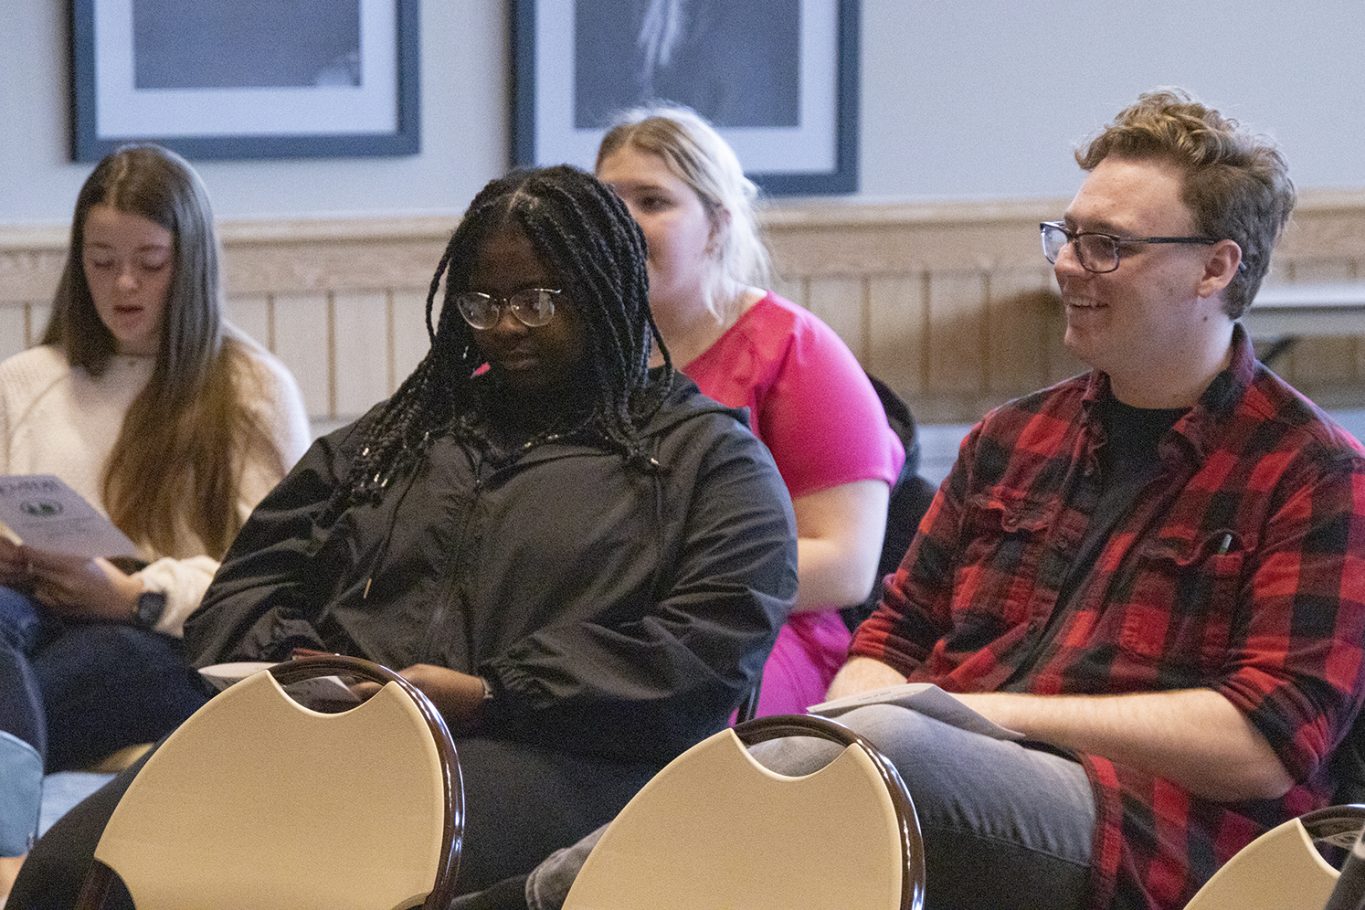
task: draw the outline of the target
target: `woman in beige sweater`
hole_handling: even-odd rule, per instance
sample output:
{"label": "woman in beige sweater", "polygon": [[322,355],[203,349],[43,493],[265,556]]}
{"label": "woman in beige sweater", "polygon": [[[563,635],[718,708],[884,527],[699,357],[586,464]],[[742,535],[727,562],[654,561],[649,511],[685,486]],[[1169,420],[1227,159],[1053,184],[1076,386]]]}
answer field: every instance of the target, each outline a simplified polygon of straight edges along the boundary
{"label": "woman in beige sweater", "polygon": [[[22,856],[35,830],[42,773],[81,765],[130,743],[163,736],[203,701],[196,680],[181,658],[178,638],[185,617],[195,608],[235,533],[254,506],[302,453],[310,439],[301,397],[293,378],[277,360],[223,322],[216,236],[205,188],[185,160],[153,145],[123,148],[102,160],[78,194],[67,261],[43,343],[0,363],[0,475],[55,474],[104,511],[139,547],[139,560],[80,559],[0,540],[0,858]],[[0,859],[0,899],[5,895],[15,862]]]}

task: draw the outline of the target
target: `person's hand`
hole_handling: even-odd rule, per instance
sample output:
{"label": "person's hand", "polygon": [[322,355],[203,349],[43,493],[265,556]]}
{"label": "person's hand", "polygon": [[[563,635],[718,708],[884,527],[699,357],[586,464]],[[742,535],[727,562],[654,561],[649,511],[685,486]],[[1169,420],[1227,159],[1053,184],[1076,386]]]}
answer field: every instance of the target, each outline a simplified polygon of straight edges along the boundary
{"label": "person's hand", "polygon": [[33,595],[38,602],[58,616],[69,619],[131,622],[143,587],[140,578],[124,573],[104,558],[89,559],[26,547],[19,547],[29,569]]}
{"label": "person's hand", "polygon": [[[416,664],[403,669],[400,674],[425,694],[453,727],[457,729],[467,729],[476,723],[483,708],[485,699],[484,681],[479,677],[447,668],[429,664]],[[361,698],[367,698],[379,690],[379,685],[372,683],[361,683],[352,687]]]}
{"label": "person's hand", "polygon": [[0,537],[0,585],[16,588],[27,589],[31,580],[27,567],[27,562],[19,545],[4,537]]}

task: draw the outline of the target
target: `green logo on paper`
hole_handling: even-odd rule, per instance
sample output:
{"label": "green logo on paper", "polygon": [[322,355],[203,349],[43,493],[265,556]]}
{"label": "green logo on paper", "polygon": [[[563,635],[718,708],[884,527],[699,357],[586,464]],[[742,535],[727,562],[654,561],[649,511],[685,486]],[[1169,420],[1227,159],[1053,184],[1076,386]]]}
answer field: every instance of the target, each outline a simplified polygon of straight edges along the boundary
{"label": "green logo on paper", "polygon": [[44,518],[51,517],[59,514],[64,510],[59,502],[52,500],[28,500],[20,503],[20,510],[25,514],[33,517]]}

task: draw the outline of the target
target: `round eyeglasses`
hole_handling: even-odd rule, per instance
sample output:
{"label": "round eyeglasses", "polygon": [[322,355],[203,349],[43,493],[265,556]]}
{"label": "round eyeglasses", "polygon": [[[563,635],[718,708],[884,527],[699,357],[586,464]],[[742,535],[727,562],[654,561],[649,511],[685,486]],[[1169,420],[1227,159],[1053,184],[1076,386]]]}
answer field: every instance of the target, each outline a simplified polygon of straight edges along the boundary
{"label": "round eyeglasses", "polygon": [[563,290],[543,288],[525,288],[505,297],[498,297],[475,291],[466,291],[455,295],[455,303],[465,321],[473,328],[487,330],[496,326],[501,319],[505,308],[510,310],[514,317],[523,325],[529,328],[541,327],[549,323],[555,315],[555,300]]}
{"label": "round eyeglasses", "polygon": [[1073,244],[1077,260],[1084,269],[1093,273],[1102,274],[1114,271],[1120,266],[1122,248],[1129,245],[1144,244],[1187,244],[1210,245],[1217,243],[1217,239],[1201,236],[1159,236],[1139,238],[1126,238],[1102,232],[1069,230],[1063,222],[1041,222],[1040,227],[1043,253],[1048,262],[1055,264],[1063,248],[1069,243]]}

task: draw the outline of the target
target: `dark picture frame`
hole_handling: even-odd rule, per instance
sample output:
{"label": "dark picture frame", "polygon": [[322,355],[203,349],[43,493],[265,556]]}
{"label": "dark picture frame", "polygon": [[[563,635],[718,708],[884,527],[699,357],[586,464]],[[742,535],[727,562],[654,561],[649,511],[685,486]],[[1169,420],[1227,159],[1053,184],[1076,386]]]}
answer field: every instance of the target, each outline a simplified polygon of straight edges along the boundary
{"label": "dark picture frame", "polygon": [[512,155],[514,165],[541,165],[566,162],[589,168],[609,114],[653,97],[687,104],[712,121],[736,151],[750,177],[771,196],[852,193],[858,189],[858,137],[860,0],[694,0],[686,6],[694,18],[684,22],[669,73],[649,55],[643,0],[511,0],[513,67]]}
{"label": "dark picture frame", "polygon": [[[391,156],[420,152],[419,0],[328,0],[314,4],[307,29],[282,28],[261,39],[222,38],[210,28],[201,33],[186,27],[184,15],[152,15],[183,6],[210,20],[226,8],[244,14],[238,3],[189,6],[182,0],[71,0],[72,130],[71,154],[74,161],[96,161],[125,142],[153,141],[192,159],[229,159]],[[331,36],[353,50],[331,58],[323,39]],[[285,16],[298,6],[269,1],[260,11]],[[319,21],[323,10],[335,21]],[[313,67],[300,76],[300,66]]]}

